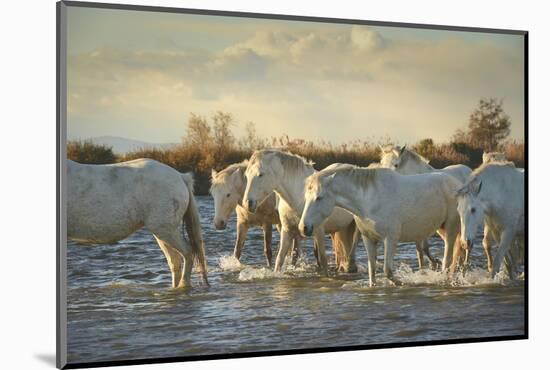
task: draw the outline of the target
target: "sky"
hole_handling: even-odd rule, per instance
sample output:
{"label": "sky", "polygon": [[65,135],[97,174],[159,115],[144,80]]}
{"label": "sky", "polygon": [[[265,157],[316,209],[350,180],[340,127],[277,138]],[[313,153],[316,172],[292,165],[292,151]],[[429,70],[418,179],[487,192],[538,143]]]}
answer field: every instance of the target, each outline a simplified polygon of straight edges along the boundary
{"label": "sky", "polygon": [[232,113],[236,122],[234,129],[236,136],[242,136],[246,122],[255,122],[257,134],[266,137],[287,134],[291,137],[340,143],[358,139],[384,140],[388,138],[397,143],[413,143],[424,138],[431,138],[438,142],[447,141],[458,128],[466,128],[469,115],[483,96],[502,99],[505,112],[512,118],[511,138],[523,141],[524,93],[523,36],[510,35],[290,21],[68,7],[68,138],[83,139],[100,136],[118,136],[155,143],[178,143],[184,135],[190,113],[211,117],[218,110]]}

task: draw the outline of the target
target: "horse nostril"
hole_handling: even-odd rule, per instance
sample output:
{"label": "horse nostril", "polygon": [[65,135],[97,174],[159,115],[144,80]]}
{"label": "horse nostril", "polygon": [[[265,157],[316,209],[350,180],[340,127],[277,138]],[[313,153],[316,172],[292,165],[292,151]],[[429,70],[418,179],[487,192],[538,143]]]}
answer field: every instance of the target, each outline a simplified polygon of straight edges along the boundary
{"label": "horse nostril", "polygon": [[225,225],[225,221],[221,220],[223,221],[220,221],[220,224],[223,228]]}

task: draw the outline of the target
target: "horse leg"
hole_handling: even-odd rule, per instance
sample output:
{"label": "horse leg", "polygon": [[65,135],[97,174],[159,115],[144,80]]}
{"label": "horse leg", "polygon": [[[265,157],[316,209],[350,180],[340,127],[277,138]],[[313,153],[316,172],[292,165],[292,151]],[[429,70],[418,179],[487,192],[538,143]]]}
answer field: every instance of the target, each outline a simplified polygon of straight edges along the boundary
{"label": "horse leg", "polygon": [[514,252],[515,247],[513,244],[510,249],[508,254],[505,256],[504,260],[505,270],[507,274],[511,280],[514,280],[516,275],[516,269],[517,257],[515,251]]}
{"label": "horse leg", "polygon": [[348,272],[353,273],[357,273],[358,269],[356,262],[356,250],[361,234],[356,224],[354,224],[352,239],[351,251],[349,257],[349,268]]}
{"label": "horse leg", "polygon": [[321,267],[321,263],[319,258],[318,247],[316,240],[314,238],[313,249],[314,255],[316,259],[317,263],[318,266]]}
{"label": "horse leg", "polygon": [[491,246],[493,239],[492,235],[492,231],[489,226],[486,224],[484,226],[484,235],[482,243],[487,259],[487,268],[489,272],[491,272],[493,268],[493,259],[491,250]]}
{"label": "horse leg", "polygon": [[276,272],[280,272],[284,263],[285,258],[292,243],[293,237],[292,239],[288,231],[283,229],[280,236],[280,246],[276,260],[274,271]]}
{"label": "horse leg", "polygon": [[263,225],[264,237],[264,252],[266,259],[266,260],[268,267],[271,267],[272,265],[272,225],[268,223]]}
{"label": "horse leg", "polygon": [[342,249],[342,245],[340,239],[337,235],[336,233],[332,233],[330,234],[334,252],[336,269],[337,271],[341,271],[343,262]]}
{"label": "horse leg", "polygon": [[[464,265],[464,262],[466,258],[465,255],[467,254],[467,250],[464,249],[460,244],[459,238],[457,236],[455,245],[456,244],[453,250],[452,262],[449,269],[449,274],[451,277],[455,273],[457,269]],[[444,239],[446,244],[447,243],[446,239]]]}
{"label": "horse leg", "polygon": [[245,243],[246,237],[247,237],[248,227],[244,222],[237,224],[237,236],[236,243],[234,249],[234,257],[239,260],[240,260],[242,249]]}
{"label": "horse leg", "polygon": [[416,249],[417,257],[419,268],[420,270],[424,269],[424,240],[420,241],[417,241],[416,244]]}
{"label": "horse leg", "polygon": [[510,247],[514,240],[514,234],[508,231],[505,231],[501,234],[500,241],[496,255],[494,259],[493,266],[493,270],[491,276],[494,277],[500,270],[501,264],[504,258],[509,251]]}
{"label": "horse leg", "polygon": [[[518,251],[518,264],[523,264],[524,266],[525,260],[525,245],[523,237],[517,237],[516,240]],[[519,279],[520,278],[524,277],[524,272],[523,272],[519,275]]]}
{"label": "horse leg", "polygon": [[442,265],[441,264],[441,261],[439,259],[432,256],[430,250],[430,246],[427,239],[422,241],[422,247],[423,253],[428,259],[430,267],[433,270],[437,270],[438,266]]}
{"label": "horse leg", "polygon": [[318,254],[320,266],[323,275],[328,276],[328,266],[325,249],[324,240],[324,228],[322,227],[317,227],[314,232],[314,238],[316,242],[318,249]]}
{"label": "horse leg", "polygon": [[376,268],[377,254],[376,241],[373,240],[364,235],[362,237],[365,248],[367,252],[368,260],[369,281],[369,285],[372,287],[376,285]]}
{"label": "horse leg", "polygon": [[[442,265],[442,270],[445,271],[449,269],[451,265],[453,257],[454,246],[458,235],[459,235],[459,228],[460,226],[448,219],[445,223],[445,229],[438,232],[444,241],[444,253]],[[460,259],[464,258],[460,253]]]}
{"label": "horse leg", "polygon": [[[191,285],[191,272],[193,265],[193,256],[191,248],[187,241],[184,239],[180,229],[176,228],[172,230],[164,230],[164,229],[152,231],[157,240],[161,241],[177,251],[183,256],[183,274],[178,280],[177,273],[173,278],[173,286],[176,281],[178,287],[182,286],[185,287]],[[177,265],[173,268],[177,271]],[[181,272],[181,267],[179,269]]]}
{"label": "horse leg", "polygon": [[171,271],[172,279],[172,288],[176,288],[180,282],[182,277],[183,261],[183,257],[179,252],[164,241],[155,236],[155,238],[161,250],[165,256],[169,267]]}
{"label": "horse leg", "polygon": [[355,246],[358,241],[358,236],[355,235],[357,230],[355,222],[351,222],[345,230],[334,233],[334,238],[333,240],[339,243],[340,258],[338,264],[337,262],[338,271],[349,272],[357,272],[357,267],[355,261]]}
{"label": "horse leg", "polygon": [[392,237],[386,237],[384,240],[384,273],[386,277],[390,280],[395,282],[393,275],[393,259],[396,247],[397,247],[397,239]]}
{"label": "horse leg", "polygon": [[517,272],[517,264],[519,257],[519,246],[517,242],[516,244],[517,237],[511,244],[509,251],[505,258],[505,263],[506,271],[510,279],[513,280],[515,279]]}
{"label": "horse leg", "polygon": [[292,248],[292,255],[291,253],[292,259],[292,264],[294,267],[297,263],[298,259],[300,256],[300,247],[299,242],[300,244],[300,239],[298,236],[294,238],[292,242],[293,243]]}

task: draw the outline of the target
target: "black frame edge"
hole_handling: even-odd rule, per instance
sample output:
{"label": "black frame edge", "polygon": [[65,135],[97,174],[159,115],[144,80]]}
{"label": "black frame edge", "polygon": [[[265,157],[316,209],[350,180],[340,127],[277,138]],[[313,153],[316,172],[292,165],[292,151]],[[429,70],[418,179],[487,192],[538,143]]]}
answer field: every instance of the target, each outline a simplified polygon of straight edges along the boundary
{"label": "black frame edge", "polygon": [[283,14],[260,13],[236,11],[231,11],[208,9],[179,8],[175,7],[154,6],[89,2],[66,0],[61,0],[66,6],[102,9],[159,12],[188,14],[234,17],[267,19],[329,23],[352,24],[391,27],[397,27],[436,30],[470,32],[507,34],[512,35],[523,35],[529,31],[524,30],[504,29],[442,25],[436,25],[420,23],[395,22],[368,20],[364,20],[345,18],[336,18],[312,16],[306,16]]}

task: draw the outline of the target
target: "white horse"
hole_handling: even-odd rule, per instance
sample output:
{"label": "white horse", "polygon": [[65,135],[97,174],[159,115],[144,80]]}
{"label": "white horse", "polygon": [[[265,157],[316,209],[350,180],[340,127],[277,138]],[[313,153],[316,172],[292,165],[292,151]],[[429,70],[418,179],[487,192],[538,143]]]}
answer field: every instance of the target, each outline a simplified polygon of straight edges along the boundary
{"label": "white horse", "polygon": [[393,169],[402,174],[406,175],[426,173],[437,171],[440,171],[450,175],[456,178],[463,183],[465,183],[472,171],[469,167],[461,164],[451,165],[441,169],[437,169],[431,166],[428,160],[412,150],[406,148],[406,145],[402,147],[396,146],[390,144],[384,147],[380,146],[382,153],[381,160],[380,162],[382,167]]}
{"label": "white horse", "polygon": [[[482,165],[472,173],[470,180],[458,192],[458,209],[461,221],[461,237],[463,245],[471,250],[476,232],[483,219],[488,224],[499,246],[493,262],[492,276],[499,272],[503,260],[510,250],[511,246],[516,242],[521,251],[524,246],[524,173],[516,169],[512,162],[491,162]],[[514,253],[510,253],[510,267],[509,272],[512,279],[514,276]]]}
{"label": "white horse", "polygon": [[[300,236],[298,225],[300,217],[304,204],[304,180],[315,171],[313,166],[300,156],[277,150],[261,150],[253,153],[245,173],[247,180],[247,185],[244,197],[244,205],[249,211],[254,212],[261,201],[274,192],[280,197],[278,210],[281,222],[281,240],[274,271],[280,271],[293,239]],[[324,225],[320,225],[315,231],[314,241],[317,260],[324,274],[328,274],[328,268],[324,244],[324,238],[325,232],[331,235],[336,257],[336,263],[339,269],[350,272],[356,270],[353,252],[355,240],[354,236],[356,228],[352,215],[342,209],[336,209]]]}
{"label": "white horse", "polygon": [[[472,170],[468,167],[464,165],[451,165],[441,169],[436,169],[430,165],[428,160],[412,150],[406,148],[406,145],[402,147],[390,144],[385,146],[380,146],[382,155],[380,164],[382,168],[390,168],[402,174],[406,175],[428,173],[436,171],[440,171],[448,174],[456,178],[462,183],[466,182]],[[432,257],[429,251],[429,245],[425,239],[417,244],[417,256],[420,268],[424,268],[423,254],[426,254],[432,267],[436,267],[438,260]]]}
{"label": "white horse", "polygon": [[247,167],[248,161],[242,162],[231,165],[219,172],[212,170],[211,177],[211,184],[210,192],[214,199],[215,210],[214,219],[215,226],[218,230],[222,230],[226,228],[230,216],[235,211],[237,215],[237,237],[234,252],[234,257],[240,259],[241,254],[249,228],[257,226],[263,228],[264,238],[264,252],[268,266],[272,265],[272,225],[279,227],[280,222],[277,210],[277,201],[275,192],[268,196],[257,208],[256,213],[251,213],[241,206],[246,186],[246,179],[244,173]]}
{"label": "white horse", "polygon": [[437,231],[445,243],[443,269],[449,266],[453,247],[460,229],[460,224],[455,195],[461,183],[451,176],[440,172],[415,175],[402,175],[388,169],[370,169],[347,165],[337,167],[323,170],[309,177],[306,182],[305,204],[300,223],[300,230],[307,235],[317,226],[321,224],[333,211],[335,207],[342,207],[353,214],[358,228],[361,232],[368,256],[369,276],[371,286],[375,284],[376,260],[376,243],[382,239],[385,245],[384,262],[384,273],[388,278],[393,279],[393,255],[398,242],[417,242],[428,238]]}
{"label": "white horse", "polygon": [[[199,216],[193,193],[193,177],[191,173],[183,174],[166,165],[150,159],[138,159],[132,161],[106,165],[85,165],[69,160],[67,167],[67,237],[79,243],[94,244],[113,243],[127,237],[144,226],[152,232],[165,256],[172,274],[172,287],[190,286],[190,277],[194,260],[196,259],[204,281],[207,285],[207,270]],[[183,220],[190,241],[184,238],[181,228]]]}
{"label": "white horse", "polygon": [[[495,234],[491,228],[490,229],[489,223],[485,222],[484,227],[484,235],[482,243],[485,253],[487,257],[487,267],[490,273],[493,269],[492,243],[496,239]],[[483,152],[482,159],[482,164],[493,163],[499,163],[508,162],[504,153],[495,151],[493,152]]]}

